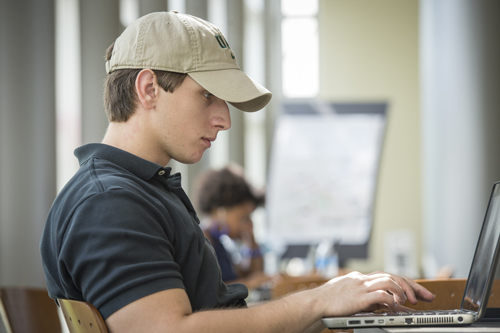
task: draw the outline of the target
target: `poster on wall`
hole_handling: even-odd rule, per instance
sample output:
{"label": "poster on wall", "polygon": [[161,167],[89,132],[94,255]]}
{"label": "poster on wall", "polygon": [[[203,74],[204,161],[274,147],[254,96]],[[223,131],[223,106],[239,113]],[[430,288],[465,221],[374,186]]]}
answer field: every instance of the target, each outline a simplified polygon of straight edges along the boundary
{"label": "poster on wall", "polygon": [[277,119],[271,155],[266,209],[268,214],[269,239],[290,244],[313,243],[326,239],[348,245],[366,244],[370,236],[373,217],[373,209],[376,190],[378,171],[386,124],[386,103],[366,104],[300,104],[285,105],[284,111]]}

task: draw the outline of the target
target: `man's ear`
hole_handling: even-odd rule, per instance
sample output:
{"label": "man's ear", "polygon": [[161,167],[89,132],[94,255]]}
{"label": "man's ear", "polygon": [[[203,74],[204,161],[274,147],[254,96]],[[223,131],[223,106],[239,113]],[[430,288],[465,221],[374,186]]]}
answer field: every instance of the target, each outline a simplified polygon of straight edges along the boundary
{"label": "man's ear", "polygon": [[149,69],[143,69],[138,73],[135,83],[135,87],[136,91],[139,101],[145,109],[151,109],[156,105],[156,101],[158,94],[158,86],[155,73]]}

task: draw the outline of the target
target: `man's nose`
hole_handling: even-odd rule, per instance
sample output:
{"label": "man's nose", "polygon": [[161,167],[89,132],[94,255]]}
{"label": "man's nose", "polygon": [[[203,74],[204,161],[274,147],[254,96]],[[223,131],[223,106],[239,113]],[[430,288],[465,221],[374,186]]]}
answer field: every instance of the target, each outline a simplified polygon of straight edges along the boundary
{"label": "man's nose", "polygon": [[224,100],[217,98],[216,107],[216,111],[212,121],[213,121],[214,126],[218,128],[220,130],[228,130],[231,126],[231,120],[230,115],[229,108],[227,104]]}

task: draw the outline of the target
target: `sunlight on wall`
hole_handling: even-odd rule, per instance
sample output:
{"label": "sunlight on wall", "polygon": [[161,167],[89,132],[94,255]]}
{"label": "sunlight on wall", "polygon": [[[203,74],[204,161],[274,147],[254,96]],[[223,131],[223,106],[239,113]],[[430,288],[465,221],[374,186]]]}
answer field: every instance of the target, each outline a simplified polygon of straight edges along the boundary
{"label": "sunlight on wall", "polygon": [[79,15],[78,0],[58,0],[56,3],[56,121],[57,125],[56,129],[57,161],[57,191],[59,192],[78,169],[79,165],[77,160],[73,154],[74,149],[82,144],[81,119],[81,73]]}
{"label": "sunlight on wall", "polygon": [[319,90],[319,50],[318,21],[317,17],[318,11],[318,4],[317,0],[304,2],[295,0],[282,0],[282,4],[281,9],[283,17],[282,22],[282,80],[283,84],[282,89],[284,96],[290,98],[306,98],[317,97]]}

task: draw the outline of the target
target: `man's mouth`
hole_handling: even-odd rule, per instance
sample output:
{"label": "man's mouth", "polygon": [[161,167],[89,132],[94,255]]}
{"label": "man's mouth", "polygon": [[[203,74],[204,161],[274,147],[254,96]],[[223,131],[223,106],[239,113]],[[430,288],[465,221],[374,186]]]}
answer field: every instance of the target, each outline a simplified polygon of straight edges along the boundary
{"label": "man's mouth", "polygon": [[216,140],[214,139],[216,138],[202,138],[202,139],[203,140],[209,149],[211,146],[211,142]]}

